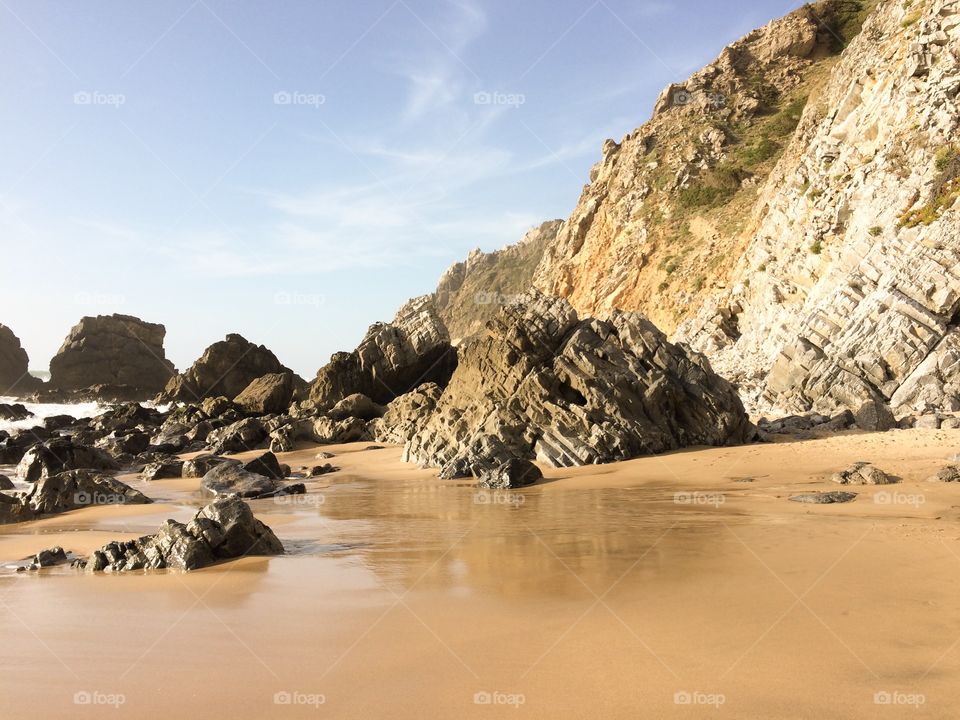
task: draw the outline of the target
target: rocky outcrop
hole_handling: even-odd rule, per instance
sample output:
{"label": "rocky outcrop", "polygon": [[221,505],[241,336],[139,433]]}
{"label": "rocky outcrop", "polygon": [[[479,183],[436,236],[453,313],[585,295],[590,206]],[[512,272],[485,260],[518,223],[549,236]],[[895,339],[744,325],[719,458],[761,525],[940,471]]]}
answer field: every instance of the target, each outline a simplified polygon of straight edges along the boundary
{"label": "rocky outcrop", "polygon": [[378,323],[370,327],[365,337],[355,351],[336,353],[328,364],[320,369],[310,389],[309,399],[313,405],[322,411],[328,410],[346,397],[358,393],[365,395],[378,404],[385,404],[425,382],[433,382],[445,387],[456,364],[456,354],[451,345],[448,331],[439,316],[433,299],[428,295],[411,300],[399,310],[391,324]]}
{"label": "rocky outcrop", "polygon": [[252,414],[258,415],[284,413],[290,405],[295,393],[295,376],[289,372],[283,373],[270,373],[257,378],[252,381],[234,398],[234,402],[242,411]]}
{"label": "rocky outcrop", "polygon": [[185,372],[170,379],[163,391],[161,399],[166,401],[197,402],[205,398],[225,397],[234,398],[242,392],[255,380],[269,374],[293,372],[284,367],[272,352],[263,345],[255,345],[238,334],[228,334],[225,339],[209,346],[198,360]]}
{"label": "rocky outcrop", "polygon": [[129,542],[112,542],[93,552],[85,567],[92,572],[107,571],[118,572],[157,569],[194,570],[226,560],[249,556],[266,556],[283,554],[284,547],[271,529],[255,518],[248,505],[236,496],[216,500],[199,511],[189,523],[184,524],[168,519],[156,533]]}
{"label": "rocky outcrop", "polygon": [[85,317],[74,327],[50,363],[50,386],[60,390],[77,390],[98,385],[122,387],[143,400],[151,397],[161,390],[176,372],[172,363],[165,358],[163,343],[166,331],[163,325],[146,322],[135,317],[115,314],[108,316]]}
{"label": "rocky outcrop", "polygon": [[513,305],[505,306],[488,326],[487,334],[465,342],[460,348],[458,366],[429,420],[407,439],[405,458],[425,466],[440,467],[442,477],[468,476],[476,465],[517,458],[536,458],[551,466],[570,466],[614,461],[698,444],[717,445],[744,442],[755,434],[733,387],[712,372],[705,358],[671,344],[649,320],[635,313],[614,313],[609,321],[581,320],[567,301],[530,292]]}
{"label": "rocky outcrop", "polygon": [[561,224],[561,220],[551,220],[531,230],[516,244],[488,253],[475,249],[470,253],[465,261],[456,263],[444,273],[433,296],[437,313],[447,328],[454,343],[482,331],[487,321],[496,315],[502,305],[511,303],[532,286],[534,272],[545,251],[554,241]]}
{"label": "rocky outcrop", "polygon": [[29,482],[35,482],[58,474],[68,470],[83,469],[106,470],[116,470],[120,468],[111,456],[101,449],[77,444],[69,437],[55,437],[33,446],[24,454],[17,467],[17,474],[20,479]]}
{"label": "rocky outcrop", "polygon": [[486,489],[512,489],[524,487],[535,483],[543,478],[542,473],[538,467],[527,459],[512,458],[494,466],[480,469],[474,471],[478,478],[478,487]]}
{"label": "rocky outcrop", "polygon": [[833,475],[830,479],[836,483],[846,485],[882,485],[896,483],[897,479],[889,475],[870,464],[865,462],[856,462],[848,468]]}
{"label": "rocky outcrop", "polygon": [[8,495],[0,494],[0,524],[32,520],[43,515],[60,513],[97,505],[114,504],[144,504],[153,502],[141,493],[122,482],[102,473],[88,470],[71,470],[49,477],[40,478],[27,492]]}
{"label": "rocky outcrop", "polygon": [[8,326],[0,324],[0,396],[16,396],[28,393],[37,389],[41,382],[28,374],[28,355],[22,347],[19,339]]}
{"label": "rocky outcrop", "polygon": [[387,406],[386,411],[382,417],[371,422],[368,427],[373,438],[378,442],[401,445],[411,438],[424,426],[431,416],[443,391],[434,383],[425,383],[414,390],[395,399]]}

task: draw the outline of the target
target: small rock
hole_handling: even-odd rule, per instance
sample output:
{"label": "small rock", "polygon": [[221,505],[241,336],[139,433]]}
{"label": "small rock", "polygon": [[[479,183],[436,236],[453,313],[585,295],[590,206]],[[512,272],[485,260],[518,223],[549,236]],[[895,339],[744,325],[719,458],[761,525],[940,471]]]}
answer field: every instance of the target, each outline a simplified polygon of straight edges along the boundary
{"label": "small rock", "polygon": [[479,475],[478,487],[490,489],[509,489],[522,487],[533,484],[544,477],[538,467],[529,460],[518,458],[512,458],[500,464],[494,470],[482,470]]}
{"label": "small rock", "polygon": [[927,482],[944,482],[948,483],[955,482],[960,482],[960,466],[954,465],[947,465],[939,471],[933,476],[927,478]]}
{"label": "small rock", "polygon": [[852,501],[857,497],[857,493],[837,491],[832,491],[828,492],[823,492],[805,493],[789,497],[789,501],[814,504],[825,504],[844,503]]}
{"label": "small rock", "polygon": [[846,485],[883,485],[895,483],[898,481],[867,462],[856,462],[848,468],[833,475],[830,479],[836,483]]}
{"label": "small rock", "polygon": [[340,468],[336,467],[328,463],[327,464],[310,467],[309,476],[314,477],[320,476],[338,471]]}

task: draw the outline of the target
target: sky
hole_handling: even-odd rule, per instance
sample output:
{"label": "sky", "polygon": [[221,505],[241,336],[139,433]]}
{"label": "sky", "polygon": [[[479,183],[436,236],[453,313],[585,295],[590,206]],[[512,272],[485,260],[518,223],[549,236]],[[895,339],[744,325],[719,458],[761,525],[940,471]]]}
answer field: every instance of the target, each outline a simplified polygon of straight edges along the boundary
{"label": "sky", "polygon": [[33,369],[43,369],[81,316],[120,312],[166,325],[166,354],[183,371],[213,342],[233,331],[272,349],[283,363],[310,379],[334,351],[354,349],[371,322],[388,321],[407,298],[430,292],[445,269],[476,247],[492,250],[517,241],[530,226],[570,214],[606,137],[619,138],[648,119],[659,91],[711,61],[727,43],[802,4],[780,0],[362,0],[198,0],[69,2],[65,0],[0,0],[2,111],[0,115],[0,304],[0,322],[11,327],[27,348]]}

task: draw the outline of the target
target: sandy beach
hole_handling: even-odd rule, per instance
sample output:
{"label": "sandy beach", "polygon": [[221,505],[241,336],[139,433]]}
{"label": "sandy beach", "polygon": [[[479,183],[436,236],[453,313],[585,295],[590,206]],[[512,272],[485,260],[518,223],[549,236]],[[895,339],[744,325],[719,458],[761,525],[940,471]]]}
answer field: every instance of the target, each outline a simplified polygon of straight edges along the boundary
{"label": "sandy beach", "polygon": [[[151,533],[165,517],[187,520],[202,503],[195,480],[129,481],[158,501],[150,506],[102,506],[0,529],[0,609],[4,630],[0,659],[3,718],[107,716],[115,706],[133,717],[339,717],[672,717],[801,718],[950,717],[960,698],[960,611],[954,602],[960,590],[960,487],[926,482],[959,448],[950,432],[913,430],[726,448],[697,449],[610,465],[545,471],[546,481],[521,492],[478,492],[468,482],[436,480],[433,472],[402,464],[399,447],[368,450],[369,442],[327,447],[341,471],[309,482],[307,495],[251,502],[255,514],[275,530],[289,552],[283,557],[245,559],[190,573],[93,575],[62,567],[16,574],[10,565],[52,544],[83,554],[107,541]],[[903,480],[894,486],[857,487],[857,501],[844,505],[808,505],[786,501],[797,492],[836,489],[828,474],[855,460],[868,460]],[[293,467],[315,463],[316,446],[280,456]]]}

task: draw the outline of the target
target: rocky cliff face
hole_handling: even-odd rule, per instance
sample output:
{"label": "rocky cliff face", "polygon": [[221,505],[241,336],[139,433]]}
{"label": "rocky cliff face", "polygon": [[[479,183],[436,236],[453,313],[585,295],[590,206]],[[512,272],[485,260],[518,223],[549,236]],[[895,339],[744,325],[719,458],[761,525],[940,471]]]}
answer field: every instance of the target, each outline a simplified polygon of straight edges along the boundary
{"label": "rocky cliff face", "polygon": [[0,395],[15,395],[34,389],[40,384],[39,380],[28,375],[28,357],[26,352],[21,346],[20,341],[10,328],[0,323]]}
{"label": "rocky cliff face", "polygon": [[433,296],[437,313],[446,326],[454,343],[482,331],[487,320],[493,318],[503,304],[508,304],[531,288],[534,273],[546,250],[554,241],[561,224],[561,220],[552,220],[532,229],[517,244],[485,254],[478,249],[471,252],[465,261],[456,263],[444,273]]}
{"label": "rocky cliff face", "polygon": [[144,321],[132,316],[115,314],[108,316],[85,317],[74,327],[50,363],[50,387],[62,390],[78,390],[98,385],[127,387],[145,399],[159,391],[176,372],[172,363],[166,359],[163,344],[165,329],[163,325]]}
{"label": "rocky cliff face", "polygon": [[929,0],[913,3],[882,2],[838,63],[820,100],[806,111],[790,148],[761,193],[754,212],[755,231],[730,277],[729,287],[711,299],[678,333],[712,356],[719,370],[743,382],[759,407],[830,409],[838,405],[854,406],[864,399],[881,398],[902,411],[960,410],[957,324],[960,320],[960,214],[955,204],[960,188],[960,0]]}

